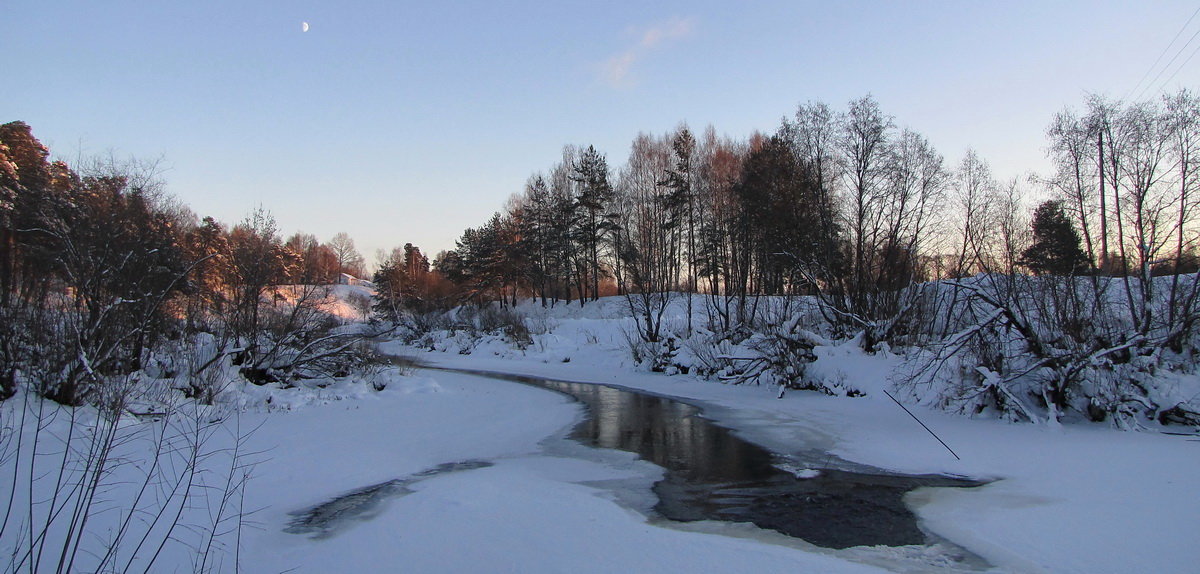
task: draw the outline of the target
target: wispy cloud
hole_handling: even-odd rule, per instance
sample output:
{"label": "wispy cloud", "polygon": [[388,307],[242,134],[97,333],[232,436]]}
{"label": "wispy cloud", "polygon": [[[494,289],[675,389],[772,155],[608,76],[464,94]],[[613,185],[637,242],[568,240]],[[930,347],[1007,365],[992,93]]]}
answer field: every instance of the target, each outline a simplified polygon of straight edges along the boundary
{"label": "wispy cloud", "polygon": [[635,64],[649,53],[664,43],[691,35],[694,29],[694,18],[674,18],[662,24],[641,31],[637,36],[637,42],[626,50],[608,59],[601,64],[600,70],[602,80],[614,87],[626,87],[632,84],[631,70]]}

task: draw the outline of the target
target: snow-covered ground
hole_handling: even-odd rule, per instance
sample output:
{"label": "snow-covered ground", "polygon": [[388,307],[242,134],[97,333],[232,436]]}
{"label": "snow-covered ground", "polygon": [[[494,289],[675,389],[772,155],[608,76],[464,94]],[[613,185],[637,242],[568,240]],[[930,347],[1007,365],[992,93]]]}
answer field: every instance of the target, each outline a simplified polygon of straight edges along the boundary
{"label": "snow-covered ground", "polygon": [[[581,406],[555,393],[517,384],[444,371],[419,370],[409,375],[381,372],[374,380],[387,386],[380,392],[362,383],[283,389],[247,385],[235,394],[245,412],[226,421],[251,430],[244,451],[257,461],[244,495],[249,527],[242,530],[238,554],[228,544],[219,565],[228,572],[234,560],[247,572],[795,572],[945,571],[960,568],[918,548],[826,550],[747,526],[705,524],[682,527],[647,518],[649,487],[662,471],[625,453],[589,450],[564,438],[581,415]],[[727,385],[683,375],[648,373],[629,359],[623,332],[628,326],[621,300],[611,299],[584,307],[526,308],[534,341],[522,351],[494,336],[461,355],[466,340],[447,336],[436,341],[432,352],[387,342],[383,349],[440,366],[501,371],[623,386],[681,398],[704,407],[706,415],[778,453],[794,457],[800,467],[862,464],[911,473],[947,473],[995,480],[976,489],[923,489],[908,498],[928,530],[982,557],[1001,572],[1188,572],[1200,565],[1200,442],[1196,437],[1112,430],[1102,425],[1039,426],[963,418],[922,408],[912,410],[956,451],[959,461],[882,393],[897,359],[887,354],[864,355],[852,344],[820,348],[815,367],[852,382],[868,396],[854,399],[791,391],[780,399],[774,388]],[[344,506],[342,516],[315,530],[294,529],[296,517],[342,495],[391,481],[398,487],[378,491],[387,495]],[[156,571],[191,571],[185,547],[164,553]],[[110,480],[119,484],[139,467],[136,462],[116,468]],[[39,450],[53,451],[49,434]],[[471,462],[458,471],[444,465]]]}
{"label": "snow-covered ground", "polygon": [[1034,425],[965,418],[916,407],[913,411],[961,457],[959,461],[883,393],[897,359],[886,354],[864,355],[853,344],[819,348],[820,359],[814,365],[867,391],[867,397],[852,399],[792,391],[779,400],[776,389],[725,385],[688,376],[647,373],[632,363],[626,350],[620,299],[608,299],[584,308],[526,309],[536,322],[551,325],[551,333],[535,336],[533,345],[518,351],[498,340],[484,343],[465,356],[451,340],[442,352],[407,351],[419,360],[443,366],[502,371],[630,387],[683,398],[706,406],[706,415],[779,453],[811,458],[817,449],[847,461],[911,473],[944,473],[996,480],[979,489],[928,489],[912,494],[909,501],[929,530],[976,553],[1004,572],[1145,572],[1190,571],[1200,564],[1200,437],[1114,430],[1102,424]]}

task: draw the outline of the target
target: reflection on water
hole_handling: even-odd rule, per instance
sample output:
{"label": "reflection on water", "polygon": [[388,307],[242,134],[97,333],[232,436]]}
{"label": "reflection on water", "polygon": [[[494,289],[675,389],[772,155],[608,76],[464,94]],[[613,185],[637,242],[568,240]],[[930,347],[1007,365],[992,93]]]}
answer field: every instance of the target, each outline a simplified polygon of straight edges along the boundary
{"label": "reflection on water", "polygon": [[590,415],[573,430],[573,438],[586,444],[632,452],[666,469],[665,477],[653,487],[660,501],[654,509],[669,519],[680,521],[715,520],[751,523],[828,548],[883,545],[894,546],[928,543],[902,498],[909,491],[920,486],[978,486],[977,482],[941,476],[904,476],[860,473],[829,469],[797,474],[779,469],[772,453],[699,416],[699,408],[670,399],[597,385],[488,373],[490,377],[520,382],[562,392],[586,404]]}

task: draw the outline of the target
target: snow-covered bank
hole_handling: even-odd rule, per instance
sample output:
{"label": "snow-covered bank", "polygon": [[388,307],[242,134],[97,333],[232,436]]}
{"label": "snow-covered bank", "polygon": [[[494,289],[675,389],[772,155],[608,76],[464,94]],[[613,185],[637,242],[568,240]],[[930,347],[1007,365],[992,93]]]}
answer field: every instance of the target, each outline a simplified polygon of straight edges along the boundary
{"label": "snow-covered bank", "polygon": [[852,345],[821,348],[815,368],[826,369],[829,376],[844,377],[869,393],[866,398],[848,399],[793,392],[778,400],[775,388],[724,385],[687,376],[668,377],[645,372],[632,363],[625,348],[619,309],[609,300],[577,310],[552,310],[535,320],[553,325],[551,332],[535,336],[526,349],[516,349],[495,338],[471,349],[469,356],[458,353],[463,347],[451,339],[434,345],[448,352],[406,351],[419,360],[450,367],[491,370],[618,385],[686,399],[706,405],[706,414],[776,452],[810,459],[821,449],[848,461],[912,473],[950,473],[998,480],[974,490],[928,490],[914,493],[910,501],[930,530],[979,554],[1001,570],[1017,572],[1114,572],[1186,570],[1200,561],[1194,535],[1200,522],[1200,444],[1195,438],[1147,432],[1119,432],[1102,425],[1037,426],[966,418],[919,408],[914,411],[963,458],[959,461],[881,392],[896,360],[885,353],[865,356]]}

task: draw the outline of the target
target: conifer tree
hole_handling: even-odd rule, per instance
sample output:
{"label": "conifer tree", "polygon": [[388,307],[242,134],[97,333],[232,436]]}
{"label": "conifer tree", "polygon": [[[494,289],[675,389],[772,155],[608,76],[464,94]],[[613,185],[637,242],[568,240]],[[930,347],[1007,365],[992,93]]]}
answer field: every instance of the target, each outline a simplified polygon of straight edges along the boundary
{"label": "conifer tree", "polygon": [[581,210],[576,228],[576,238],[587,259],[588,285],[581,285],[580,305],[584,302],[583,291],[584,287],[590,287],[592,301],[597,300],[599,296],[599,278],[601,273],[599,248],[608,228],[604,212],[608,204],[612,201],[613,191],[608,178],[608,168],[606,158],[592,146],[588,146],[574,167],[573,180],[579,183],[576,203]]}
{"label": "conifer tree", "polygon": [[407,254],[404,250],[398,248],[392,250],[387,256],[381,260],[373,278],[376,293],[373,309],[377,316],[389,321],[399,320],[401,308],[405,307],[404,294],[405,287],[409,283],[406,271],[405,258]]}
{"label": "conifer tree", "polygon": [[1021,254],[1021,263],[1036,274],[1059,275],[1074,275],[1086,272],[1089,268],[1088,259],[1081,246],[1081,238],[1064,211],[1061,201],[1052,200],[1041,203],[1035,210],[1032,227],[1035,242]]}
{"label": "conifer tree", "polygon": [[[674,167],[666,172],[664,181],[660,183],[671,190],[667,200],[670,205],[668,212],[672,217],[686,220],[687,236],[687,268],[688,278],[686,286],[687,298],[687,333],[692,333],[692,294],[696,289],[696,244],[695,197],[692,174],[693,168],[693,158],[696,147],[695,139],[687,127],[683,126],[677,133],[671,145],[676,159]],[[673,222],[680,226],[684,222]]]}

